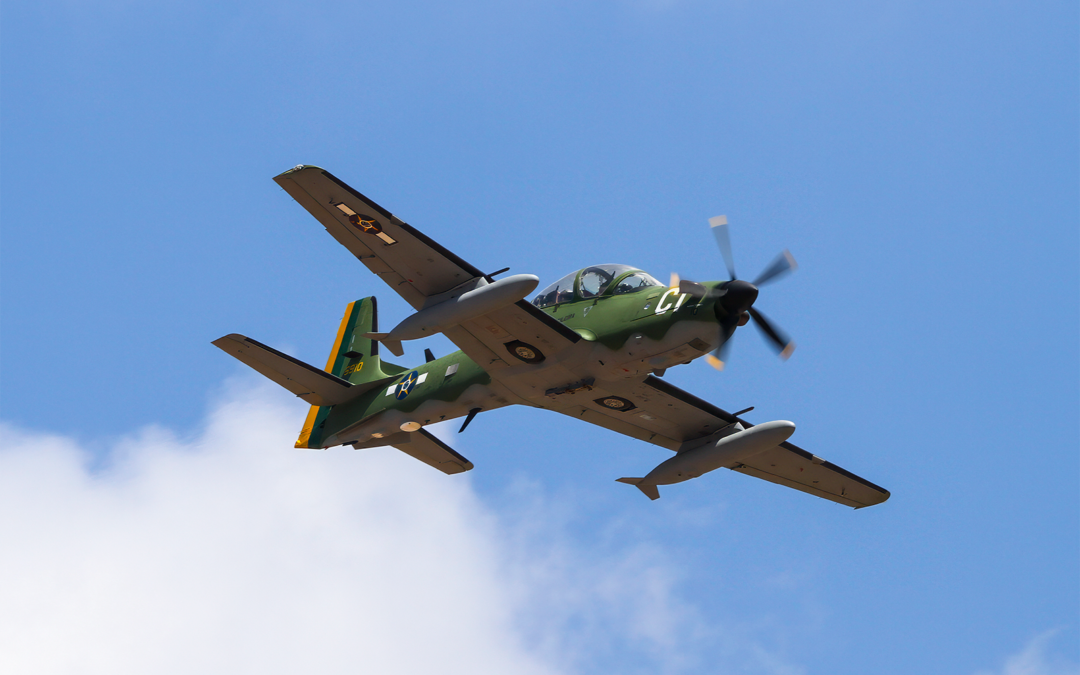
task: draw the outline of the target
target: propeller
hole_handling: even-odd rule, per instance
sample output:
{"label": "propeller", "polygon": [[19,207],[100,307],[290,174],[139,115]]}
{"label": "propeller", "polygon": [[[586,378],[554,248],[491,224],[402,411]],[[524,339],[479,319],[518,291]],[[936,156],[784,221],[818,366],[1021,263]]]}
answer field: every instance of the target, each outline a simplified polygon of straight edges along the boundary
{"label": "propeller", "polygon": [[781,329],[767,319],[764,314],[753,308],[748,308],[748,312],[756,325],[769,342],[770,341],[781,358],[785,360],[790,357],[796,346],[793,340]]}
{"label": "propeller", "polygon": [[726,266],[730,276],[731,281],[737,280],[737,276],[734,267],[733,255],[726,216],[721,215],[709,219],[710,227],[719,247]]}
{"label": "propeller", "polygon": [[761,272],[755,280],[751,283],[755,286],[760,286],[770,282],[787,273],[795,270],[798,266],[794,258],[788,250],[784,249],[773,262],[766,269]]}
{"label": "propeller", "polygon": [[789,359],[795,348],[795,344],[788,335],[761,312],[752,307],[759,294],[759,287],[774,281],[797,268],[797,263],[787,248],[751,282],[739,280],[736,274],[727,220],[725,216],[717,216],[709,219],[710,228],[716,240],[731,280],[710,288],[700,283],[682,279],[673,273],[671,287],[678,286],[680,292],[699,298],[719,298],[716,304],[717,315],[720,322],[719,347],[706,359],[715,369],[723,370],[730,350],[730,344],[736,328],[752,320],[770,345],[774,348],[782,359]]}

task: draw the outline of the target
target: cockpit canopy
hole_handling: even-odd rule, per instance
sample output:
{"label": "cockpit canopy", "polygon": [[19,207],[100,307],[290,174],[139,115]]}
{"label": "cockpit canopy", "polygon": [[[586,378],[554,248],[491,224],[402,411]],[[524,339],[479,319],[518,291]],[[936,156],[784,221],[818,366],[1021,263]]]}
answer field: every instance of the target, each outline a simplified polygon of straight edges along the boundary
{"label": "cockpit canopy", "polygon": [[613,264],[605,264],[585,268],[567,275],[544,289],[532,301],[536,307],[541,308],[574,301],[585,300],[607,295],[617,295],[636,292],[649,287],[663,286],[664,285],[647,273],[627,265]]}

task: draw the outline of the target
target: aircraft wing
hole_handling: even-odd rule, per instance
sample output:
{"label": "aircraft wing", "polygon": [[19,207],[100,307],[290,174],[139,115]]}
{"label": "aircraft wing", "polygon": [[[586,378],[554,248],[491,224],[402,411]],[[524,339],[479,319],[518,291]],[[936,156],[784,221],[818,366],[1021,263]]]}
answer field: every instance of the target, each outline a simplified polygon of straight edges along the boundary
{"label": "aircraft wing", "polygon": [[[430,298],[485,275],[480,270],[399,219],[325,170],[312,166],[298,166],[273,179],[321,223],[332,236],[417,310]],[[539,349],[545,357],[555,356],[582,338],[576,333],[524,300],[446,330],[444,334],[472,359],[500,379],[495,372],[521,363],[508,355],[507,344],[520,339]]]}
{"label": "aircraft wing", "polygon": [[[737,422],[748,428],[753,425],[655,376],[649,376],[643,380],[601,381],[593,390],[574,394],[574,405],[552,409],[625,435],[673,450],[709,436],[730,424]],[[812,494],[845,505],[860,508],[884,502],[890,496],[888,491],[787,441],[774,448],[753,456],[736,465],[733,470]],[[621,408],[611,408],[603,402],[614,397],[626,402]]]}
{"label": "aircraft wing", "polygon": [[325,170],[312,166],[299,166],[273,178],[276,182],[319,221],[332,236],[416,309],[421,308],[427,297],[448,291],[472,279],[485,276],[481,271],[402,221]]}

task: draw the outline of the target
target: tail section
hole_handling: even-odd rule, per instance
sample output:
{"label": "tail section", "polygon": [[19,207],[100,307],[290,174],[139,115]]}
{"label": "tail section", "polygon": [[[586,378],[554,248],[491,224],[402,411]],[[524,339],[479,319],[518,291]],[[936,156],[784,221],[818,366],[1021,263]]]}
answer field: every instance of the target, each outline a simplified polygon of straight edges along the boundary
{"label": "tail section", "polygon": [[648,497],[652,500],[659,499],[660,495],[659,496],[658,486],[654,484],[642,484],[643,478],[625,477],[616,480],[621,483],[633,485],[643,492]]}
{"label": "tail section", "polygon": [[363,393],[362,387],[357,387],[344,380],[245,336],[234,333],[215,340],[213,344],[276,383],[313,405],[329,407],[350,400]]}
{"label": "tail section", "polygon": [[[382,361],[379,352],[379,343],[364,335],[378,330],[376,297],[367,297],[349,304],[345,312],[326,366],[325,371],[353,385],[360,385],[392,377],[409,369]],[[312,405],[295,446],[299,448],[321,448],[322,426],[332,406]]]}
{"label": "tail section", "polygon": [[323,424],[332,407],[354,399],[383,384],[408,369],[381,361],[378,344],[364,335],[377,330],[377,310],[375,297],[368,297],[349,304],[342,320],[325,369],[321,370],[240,334],[231,334],[215,340],[213,344],[312,405],[295,448],[321,448]]}
{"label": "tail section", "polygon": [[382,362],[379,352],[379,343],[365,335],[377,332],[378,328],[376,297],[368,297],[349,304],[340,325],[335,343],[327,363],[326,371],[353,384],[361,384],[405,372],[406,368]]}

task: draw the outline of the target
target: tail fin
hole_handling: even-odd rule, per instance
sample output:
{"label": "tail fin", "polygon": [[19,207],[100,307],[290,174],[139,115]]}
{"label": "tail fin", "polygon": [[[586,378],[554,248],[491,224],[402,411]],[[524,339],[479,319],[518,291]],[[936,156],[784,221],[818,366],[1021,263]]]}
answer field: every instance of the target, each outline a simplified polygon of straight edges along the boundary
{"label": "tail fin", "polygon": [[634,485],[653,501],[660,497],[657,485],[653,484],[642,484],[641,482],[644,478],[625,477],[616,480],[621,483]]}
{"label": "tail fin", "polygon": [[359,384],[405,372],[406,368],[383,362],[380,358],[378,341],[370,339],[366,334],[376,333],[378,329],[376,297],[367,297],[349,304],[340,325],[337,337],[325,370],[353,384]]}
{"label": "tail fin", "polygon": [[[357,385],[397,375],[409,369],[383,362],[379,354],[379,343],[363,335],[378,330],[376,297],[368,297],[348,304],[326,366],[324,370],[352,384]],[[319,448],[322,435],[322,425],[332,407],[312,405],[295,446],[299,448]]]}

